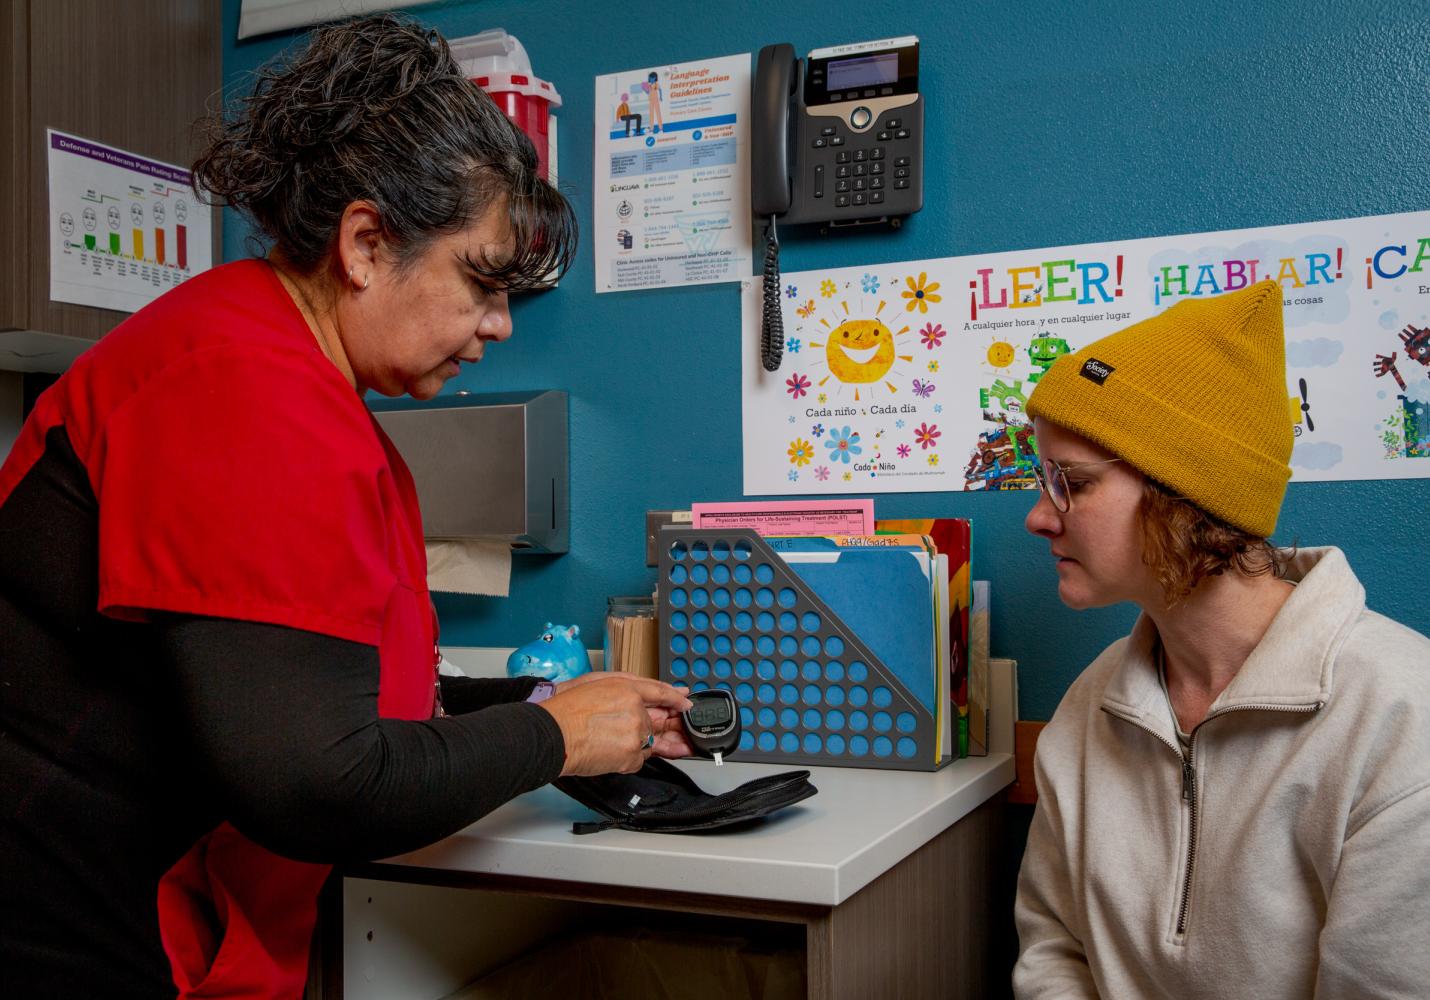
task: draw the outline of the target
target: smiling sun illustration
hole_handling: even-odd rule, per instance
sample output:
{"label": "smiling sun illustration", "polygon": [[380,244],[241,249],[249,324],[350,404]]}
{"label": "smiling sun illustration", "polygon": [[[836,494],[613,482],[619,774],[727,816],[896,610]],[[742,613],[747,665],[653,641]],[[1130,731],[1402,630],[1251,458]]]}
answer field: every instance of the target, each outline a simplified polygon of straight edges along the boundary
{"label": "smiling sun illustration", "polygon": [[848,320],[835,329],[826,344],[826,354],[830,369],[836,378],[845,383],[867,383],[876,382],[887,374],[895,359],[893,333],[878,319]]}
{"label": "smiling sun illustration", "polygon": [[1005,368],[1012,364],[1016,357],[1016,351],[1012,344],[1002,341],[996,341],[988,348],[987,355],[988,362],[995,368]]}
{"label": "smiling sun illustration", "polygon": [[850,318],[851,311],[847,300],[824,307],[833,317],[821,317],[817,320],[827,333],[825,341],[810,339],[810,348],[823,348],[830,374],[818,380],[822,387],[830,378],[854,387],[854,400],[861,400],[860,386],[867,386],[871,397],[882,384],[893,395],[899,388],[890,377],[899,362],[913,362],[912,354],[896,354],[896,340],[910,333],[910,327],[906,325],[895,331],[877,318],[888,303],[879,301],[870,318]]}

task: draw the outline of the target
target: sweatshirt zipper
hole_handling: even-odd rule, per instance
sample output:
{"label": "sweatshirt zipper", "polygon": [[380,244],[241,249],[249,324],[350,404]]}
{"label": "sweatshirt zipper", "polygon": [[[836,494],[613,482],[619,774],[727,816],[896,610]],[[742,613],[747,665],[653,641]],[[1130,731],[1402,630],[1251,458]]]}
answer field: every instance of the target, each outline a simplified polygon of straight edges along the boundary
{"label": "sweatshirt zipper", "polygon": [[1197,777],[1194,764],[1195,737],[1200,728],[1213,719],[1238,711],[1267,711],[1309,714],[1320,710],[1325,703],[1318,701],[1308,706],[1260,705],[1243,705],[1226,708],[1205,717],[1190,733],[1188,750],[1184,755],[1179,747],[1137,719],[1119,714],[1102,705],[1103,710],[1142,729],[1167,746],[1177,755],[1182,765],[1182,797],[1189,805],[1189,837],[1175,933],[1180,937],[1185,934],[1189,909],[1190,892],[1195,865],[1199,824],[1197,786]]}

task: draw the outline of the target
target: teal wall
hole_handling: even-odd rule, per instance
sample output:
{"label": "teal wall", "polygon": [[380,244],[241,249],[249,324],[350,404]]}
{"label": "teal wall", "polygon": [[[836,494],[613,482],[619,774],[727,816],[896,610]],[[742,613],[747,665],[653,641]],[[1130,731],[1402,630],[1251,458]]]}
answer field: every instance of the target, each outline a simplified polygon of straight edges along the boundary
{"label": "teal wall", "polygon": [[[829,239],[790,237],[782,261],[786,271],[1292,223],[1425,209],[1430,198],[1430,24],[1419,4],[1373,2],[1204,2],[1167,9],[1137,0],[1088,0],[1075,4],[997,0],[909,0],[886,8],[835,0],[768,3],[679,0],[634,6],[539,0],[483,0],[418,8],[414,13],[452,38],[502,26],[522,40],[534,64],[561,92],[561,184],[586,228],[591,218],[593,79],[597,74],[744,51],[787,40],[801,53],[818,46],[910,33],[921,36],[929,174],[924,207],[902,230]],[[510,600],[439,598],[445,642],[464,645],[519,645],[548,619],[574,623],[596,645],[607,595],[649,591],[654,577],[643,565],[643,512],[742,496],[738,294],[731,284],[595,296],[589,244],[561,288],[514,303],[515,336],[447,390],[566,389],[571,395],[572,531],[569,555],[516,559]],[[1019,660],[1022,717],[1046,719],[1081,668],[1132,624],[1130,606],[1075,614],[1060,606],[1046,546],[1021,528],[1033,494],[884,494],[875,499],[879,516],[964,515],[975,522],[975,575],[993,580],[993,651]],[[1424,587],[1430,480],[1292,484],[1276,540],[1343,546],[1366,586],[1370,607],[1430,633]],[[289,34],[236,43],[237,1],[225,0],[225,86],[241,92],[246,73],[293,41]],[[245,255],[242,224],[225,217],[225,257]]]}

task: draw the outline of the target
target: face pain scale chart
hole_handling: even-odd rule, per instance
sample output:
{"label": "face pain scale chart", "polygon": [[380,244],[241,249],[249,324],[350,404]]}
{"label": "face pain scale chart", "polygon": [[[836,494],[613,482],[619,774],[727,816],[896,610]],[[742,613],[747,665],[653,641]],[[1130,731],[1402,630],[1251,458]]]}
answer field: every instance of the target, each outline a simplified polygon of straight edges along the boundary
{"label": "face pain scale chart", "polygon": [[212,210],[197,199],[188,170],[86,139],[48,129],[51,298],[56,301],[133,312],[166,291],[212,265]]}

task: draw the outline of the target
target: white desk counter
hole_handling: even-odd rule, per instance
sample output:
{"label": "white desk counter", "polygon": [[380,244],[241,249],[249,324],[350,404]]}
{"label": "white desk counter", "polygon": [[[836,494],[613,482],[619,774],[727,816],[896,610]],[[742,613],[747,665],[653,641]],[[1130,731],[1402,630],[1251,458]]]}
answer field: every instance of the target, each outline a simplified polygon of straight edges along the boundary
{"label": "white desk counter", "polygon": [[[657,932],[671,922],[749,923],[757,940],[791,927],[803,945],[808,997],[858,1000],[981,997],[995,989],[992,935],[999,933],[1004,789],[1016,777],[1012,754],[1004,752],[958,761],[935,773],[833,767],[808,769],[819,793],[744,830],[704,835],[651,834],[611,829],[583,836],[572,833],[572,822],[597,818],[593,812],[551,786],[526,793],[438,844],[378,863],[353,866],[324,895],[320,960],[312,968],[308,997],[353,1000],[437,1000],[562,934],[623,919],[646,919]],[[717,768],[709,761],[680,762],[701,788],[716,795],[756,777],[797,767],[736,762]],[[473,676],[499,676],[505,662],[505,650],[448,650],[448,659]],[[1011,750],[1012,710],[1007,705],[1005,735],[994,747]]]}
{"label": "white desk counter", "polygon": [[[353,1000],[437,1000],[562,933],[640,914],[657,930],[693,919],[726,928],[731,920],[751,925],[751,940],[769,940],[773,927],[797,927],[808,997],[864,999],[985,997],[995,974],[992,953],[1002,843],[1003,789],[1015,779],[1013,758],[1007,753],[957,761],[938,773],[921,773],[834,767],[809,769],[819,793],[744,830],[708,835],[666,835],[609,829],[588,835],[572,834],[572,822],[596,818],[590,810],[550,786],[519,796],[466,829],[421,851],[346,870],[340,892],[325,901],[332,911],[319,980],[310,984],[309,996]],[[785,765],[688,761],[681,764],[707,792],[721,793],[757,776],[792,769]]]}
{"label": "white desk counter", "polygon": [[[572,822],[600,817],[553,787],[544,787],[513,800],[463,831],[425,849],[388,860],[381,865],[541,879],[832,906],[841,904],[1014,781],[1014,762],[1009,754],[962,759],[933,774],[840,767],[810,768],[818,794],[776,814],[750,829],[723,834],[667,835],[610,829],[585,836],[572,834]],[[787,765],[685,761],[679,763],[705,791],[716,795],[758,776],[794,769]]]}

